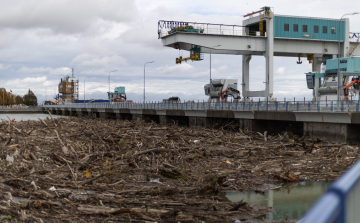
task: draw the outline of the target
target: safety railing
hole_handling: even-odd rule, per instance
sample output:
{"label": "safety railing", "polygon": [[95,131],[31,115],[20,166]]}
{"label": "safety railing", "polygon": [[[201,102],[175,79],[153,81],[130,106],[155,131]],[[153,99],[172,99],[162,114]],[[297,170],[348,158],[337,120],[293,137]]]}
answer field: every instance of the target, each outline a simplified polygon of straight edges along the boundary
{"label": "safety railing", "polygon": [[[190,22],[178,21],[174,21],[158,20],[158,37],[159,39],[168,35],[179,32],[190,33],[208,34],[219,35],[247,36],[261,36],[260,31],[246,31],[245,26],[236,25],[218,24],[206,23]],[[354,43],[358,42],[360,37],[360,33],[349,32],[349,41]],[[267,36],[266,32],[264,32],[263,36]],[[264,17],[264,14],[260,14],[260,16]]]}
{"label": "safety railing", "polygon": [[128,109],[155,109],[164,110],[168,109],[179,110],[222,110],[245,111],[290,111],[335,112],[359,111],[359,100],[342,101],[326,100],[324,101],[270,101],[248,102],[244,101],[236,102],[194,102],[172,103],[154,102],[122,103],[80,103],[57,105],[45,105],[42,107],[50,107],[85,108],[99,108]]}
{"label": "safety railing", "polygon": [[359,222],[360,216],[359,206],[360,204],[360,161],[359,161],[349,170],[337,181],[331,186],[328,190],[317,202],[310,210],[300,222],[303,223],[311,223],[315,222],[320,223],[352,223]]}
{"label": "safety railing", "polygon": [[203,23],[191,22],[175,21],[171,21],[160,20],[158,23],[158,39],[163,37],[177,32],[192,33],[206,34],[221,35],[232,35],[236,36],[251,35],[255,36],[256,35],[260,35],[260,33],[246,33],[244,26],[234,25],[219,24]]}
{"label": "safety railing", "polygon": [[356,33],[350,32],[349,35],[349,41],[351,42],[355,42],[353,43],[359,42],[360,37],[360,33]]}

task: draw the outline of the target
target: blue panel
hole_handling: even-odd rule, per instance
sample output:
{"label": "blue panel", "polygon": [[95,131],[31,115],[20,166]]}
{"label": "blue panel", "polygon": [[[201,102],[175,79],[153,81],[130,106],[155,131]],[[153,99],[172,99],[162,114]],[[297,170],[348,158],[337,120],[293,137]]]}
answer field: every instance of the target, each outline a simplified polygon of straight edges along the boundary
{"label": "blue panel", "polygon": [[[349,57],[345,58],[340,58],[340,61],[339,65],[340,71],[355,72],[360,72],[360,57]],[[338,65],[338,59],[331,59],[326,61],[326,73],[337,73]]]}
{"label": "blue panel", "polygon": [[[328,40],[332,40],[336,41],[339,37],[338,31],[339,27],[339,20],[332,20],[313,18],[286,17],[284,16],[274,16],[274,37],[291,38],[311,39]],[[341,21],[340,31],[341,33],[340,38],[343,42],[345,38],[345,21]],[[284,31],[284,24],[289,24],[289,31]],[[294,30],[294,24],[298,24],[298,30],[296,33]],[[307,32],[303,32],[303,25],[307,25]],[[323,26],[327,27],[327,33],[323,33]],[[313,26],[318,26],[318,31],[316,34]],[[332,32],[332,28],[335,28],[336,32],[334,35]]]}

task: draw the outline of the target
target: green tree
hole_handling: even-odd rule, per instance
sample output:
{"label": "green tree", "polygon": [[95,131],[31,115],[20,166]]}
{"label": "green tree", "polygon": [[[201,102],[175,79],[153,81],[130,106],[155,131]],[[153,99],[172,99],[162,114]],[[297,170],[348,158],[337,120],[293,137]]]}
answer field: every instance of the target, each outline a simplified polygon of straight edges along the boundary
{"label": "green tree", "polygon": [[20,104],[24,104],[23,98],[21,96],[17,95],[15,98],[15,104],[20,105]]}
{"label": "green tree", "polygon": [[37,98],[33,92],[29,89],[28,93],[25,96],[24,94],[23,100],[24,104],[30,106],[36,106],[38,105],[37,100]]}

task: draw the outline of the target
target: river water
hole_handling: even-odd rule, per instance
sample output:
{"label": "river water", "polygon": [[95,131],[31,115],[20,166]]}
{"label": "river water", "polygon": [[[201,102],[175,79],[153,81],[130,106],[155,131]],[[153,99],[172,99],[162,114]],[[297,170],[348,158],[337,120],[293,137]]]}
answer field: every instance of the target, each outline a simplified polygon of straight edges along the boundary
{"label": "river water", "polygon": [[[49,118],[49,119],[51,118],[49,114],[41,113],[11,113],[7,114],[0,114],[0,121],[9,121],[9,119],[15,119],[15,121],[20,121],[35,120],[39,121],[38,117],[39,118],[44,119]],[[52,115],[53,118],[65,117],[66,116],[56,115]]]}
{"label": "river water", "polygon": [[265,191],[264,195],[258,193],[252,192],[228,192],[224,194],[227,199],[233,202],[237,202],[243,199],[243,201],[248,203],[251,205],[263,205],[268,207],[272,207],[279,211],[272,213],[268,214],[252,220],[256,221],[267,220],[286,220],[300,219],[305,215],[306,211],[310,209],[320,196],[322,196],[329,187],[330,187],[331,183],[325,182],[302,182],[298,183],[286,184],[278,190],[271,190]]}

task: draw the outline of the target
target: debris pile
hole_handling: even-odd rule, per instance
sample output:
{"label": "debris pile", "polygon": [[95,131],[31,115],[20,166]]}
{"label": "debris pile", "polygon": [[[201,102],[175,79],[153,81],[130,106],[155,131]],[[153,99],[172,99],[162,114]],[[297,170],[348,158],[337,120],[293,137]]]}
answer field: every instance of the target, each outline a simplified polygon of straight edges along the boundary
{"label": "debris pile", "polygon": [[246,132],[218,129],[195,129],[179,126],[161,126],[154,123],[105,120],[93,118],[68,117],[59,119],[0,123],[0,140],[1,148],[0,159],[1,215],[9,221],[52,222],[102,222],[106,221],[123,222],[164,221],[199,222],[203,221],[232,222],[237,219],[249,219],[274,211],[272,207],[264,207],[252,205],[245,202],[231,203],[224,195],[225,191],[267,190],[272,185],[279,185],[287,181],[333,181],[348,169],[359,157],[358,147],[330,143],[297,136],[287,133],[272,135],[266,133]]}

